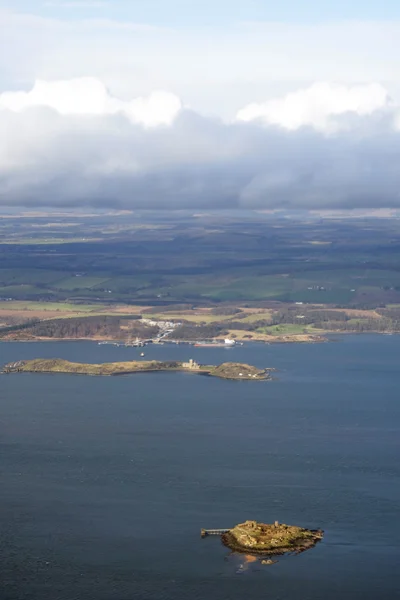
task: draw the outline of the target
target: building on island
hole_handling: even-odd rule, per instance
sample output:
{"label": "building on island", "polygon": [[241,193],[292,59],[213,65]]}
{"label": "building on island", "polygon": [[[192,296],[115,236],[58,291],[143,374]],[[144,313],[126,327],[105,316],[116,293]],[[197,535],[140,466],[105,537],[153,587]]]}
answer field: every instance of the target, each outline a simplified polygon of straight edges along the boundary
{"label": "building on island", "polygon": [[189,369],[192,370],[198,370],[200,369],[200,365],[195,361],[192,359],[190,359],[189,362],[185,362],[182,364],[183,368]]}

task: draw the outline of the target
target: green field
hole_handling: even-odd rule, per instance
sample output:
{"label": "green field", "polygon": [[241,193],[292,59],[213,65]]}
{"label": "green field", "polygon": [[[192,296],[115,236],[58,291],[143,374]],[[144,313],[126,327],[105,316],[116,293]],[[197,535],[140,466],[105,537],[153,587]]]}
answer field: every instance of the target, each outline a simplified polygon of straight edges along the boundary
{"label": "green field", "polygon": [[177,321],[186,320],[197,324],[202,323],[207,323],[222,322],[235,318],[231,315],[215,315],[206,313],[204,314],[187,313],[183,311],[184,312],[178,313],[152,313],[144,314],[143,317],[156,321]]}
{"label": "green field", "polygon": [[[153,272],[153,278],[142,275],[122,276],[110,272],[100,275],[90,274],[82,276],[66,276],[65,271],[19,270],[3,270],[0,274],[0,298],[11,298],[15,300],[32,299],[47,297],[48,301],[58,300],[62,302],[72,298],[83,299],[110,300],[123,302],[147,300],[151,301],[163,299],[169,302],[234,302],[238,303],[267,301],[298,302],[321,304],[351,305],[356,300],[363,296],[381,294],[384,287],[392,289],[400,288],[400,280],[397,285],[397,273],[388,281],[388,276],[377,277],[356,275],[356,270],[349,270],[345,276],[342,272],[337,274],[330,272],[324,275],[319,273],[307,274],[294,272],[289,276],[260,274],[251,276],[244,276],[235,269],[222,273],[216,272],[208,276],[201,275],[169,276],[158,276]],[[168,285],[159,284],[165,279],[169,281]],[[385,286],[378,284],[390,281]]]}
{"label": "green field", "polygon": [[[184,304],[203,306],[226,302],[243,305],[247,303],[297,302],[356,307],[360,308],[400,304],[400,243],[400,220],[394,219],[308,220],[249,213],[240,216],[215,214],[211,212],[203,218],[194,218],[190,215],[174,214],[75,215],[55,216],[20,216],[0,219],[0,297],[23,301],[104,303],[111,302],[149,305]],[[210,315],[204,322],[214,322]],[[258,318],[250,315],[247,322]]]}
{"label": "green field", "polygon": [[247,323],[253,323],[259,321],[267,321],[271,319],[271,311],[269,310],[270,311],[265,311],[248,314],[248,315],[242,318],[240,318],[240,322]]}
{"label": "green field", "polygon": [[104,303],[104,305],[98,304],[74,304],[59,302],[45,302],[23,301],[0,301],[0,310],[15,311],[40,311],[78,313],[83,313],[102,312],[110,307]]}
{"label": "green field", "polygon": [[311,325],[305,326],[306,325],[286,324],[278,324],[280,325],[275,325],[264,327],[257,329],[257,332],[263,333],[271,335],[293,335],[307,333],[316,333],[317,331]]}
{"label": "green field", "polygon": [[36,286],[30,285],[12,285],[0,287],[0,298],[4,298],[21,299],[28,297],[32,298],[37,297],[41,295],[41,291]]}
{"label": "green field", "polygon": [[4,269],[0,268],[0,284],[9,286],[13,285],[30,284],[34,285],[41,284],[51,284],[60,280],[64,275],[58,271],[39,269]]}
{"label": "green field", "polygon": [[59,290],[86,290],[106,283],[104,282],[111,281],[109,277],[80,276],[79,276],[71,277],[57,281],[54,287]]}

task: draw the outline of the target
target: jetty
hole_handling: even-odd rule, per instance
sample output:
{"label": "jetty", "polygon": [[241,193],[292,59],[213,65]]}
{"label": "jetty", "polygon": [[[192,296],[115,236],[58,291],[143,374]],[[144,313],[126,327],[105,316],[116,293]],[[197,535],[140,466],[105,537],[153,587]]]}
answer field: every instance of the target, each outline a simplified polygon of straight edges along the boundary
{"label": "jetty", "polygon": [[229,532],[231,530],[229,529],[201,529],[201,536],[202,538],[210,535],[223,535]]}

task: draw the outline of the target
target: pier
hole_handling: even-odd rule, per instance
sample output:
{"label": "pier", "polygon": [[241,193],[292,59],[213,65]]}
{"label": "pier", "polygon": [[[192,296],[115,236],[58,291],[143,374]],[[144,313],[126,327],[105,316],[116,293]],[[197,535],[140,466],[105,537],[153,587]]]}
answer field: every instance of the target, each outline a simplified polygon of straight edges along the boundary
{"label": "pier", "polygon": [[201,536],[202,538],[207,536],[210,535],[222,535],[229,532],[231,530],[229,529],[201,529]]}

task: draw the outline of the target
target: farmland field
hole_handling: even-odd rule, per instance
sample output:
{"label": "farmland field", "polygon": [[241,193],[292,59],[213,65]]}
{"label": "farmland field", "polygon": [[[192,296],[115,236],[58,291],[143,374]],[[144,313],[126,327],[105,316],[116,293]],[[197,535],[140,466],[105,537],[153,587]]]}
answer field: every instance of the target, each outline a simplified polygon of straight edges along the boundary
{"label": "farmland field", "polygon": [[[268,302],[294,303],[298,302],[365,309],[378,306],[400,304],[400,221],[396,219],[292,219],[243,211],[240,216],[217,213],[194,218],[191,214],[133,215],[109,215],[27,216],[0,218],[0,300],[37,302],[48,305],[52,303],[63,305],[121,305],[164,306],[184,303],[204,307],[219,304],[235,304],[264,307],[268,318]],[[214,316],[191,315],[191,321],[215,322]],[[250,314],[245,317],[249,323],[259,319]]]}
{"label": "farmland field", "polygon": [[83,290],[93,288],[108,281],[111,278],[107,277],[103,277],[85,276],[75,275],[75,276],[66,278],[56,282],[54,285],[55,288],[61,290],[78,290],[82,289]]}
{"label": "farmland field", "polygon": [[316,331],[312,326],[291,324],[279,324],[260,328],[255,331],[260,333],[264,333],[272,335],[296,335],[304,333],[312,333]]}

